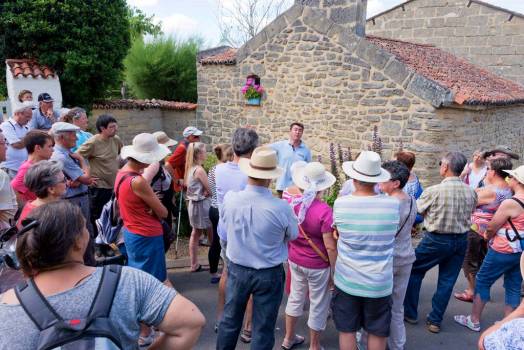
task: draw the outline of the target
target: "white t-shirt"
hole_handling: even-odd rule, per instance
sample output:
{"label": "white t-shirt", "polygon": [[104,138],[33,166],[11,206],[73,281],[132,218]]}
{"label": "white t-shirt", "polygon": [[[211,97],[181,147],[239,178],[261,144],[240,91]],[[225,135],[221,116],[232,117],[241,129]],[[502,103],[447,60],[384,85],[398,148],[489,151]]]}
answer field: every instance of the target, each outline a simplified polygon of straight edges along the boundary
{"label": "white t-shirt", "polygon": [[9,219],[13,218],[15,214],[17,209],[17,205],[16,196],[13,189],[10,184],[10,179],[6,172],[0,169],[0,229],[9,227]]}
{"label": "white t-shirt", "polygon": [[22,126],[16,122],[12,117],[7,121],[5,121],[0,124],[0,128],[2,131],[2,133],[6,139],[7,144],[6,160],[0,164],[0,167],[7,168],[12,170],[17,171],[23,162],[28,158],[28,154],[26,148],[16,149],[10,145],[21,141],[25,137],[29,130],[27,125]]}

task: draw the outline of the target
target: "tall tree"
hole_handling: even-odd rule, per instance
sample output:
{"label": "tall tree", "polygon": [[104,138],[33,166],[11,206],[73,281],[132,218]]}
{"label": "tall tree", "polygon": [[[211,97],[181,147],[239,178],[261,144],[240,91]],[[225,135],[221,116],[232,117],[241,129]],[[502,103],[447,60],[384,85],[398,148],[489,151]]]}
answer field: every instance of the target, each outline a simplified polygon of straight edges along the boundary
{"label": "tall tree", "polygon": [[161,22],[157,23],[154,22],[154,15],[147,16],[144,12],[139,9],[135,7],[131,7],[128,9],[128,13],[130,24],[130,29],[131,39],[132,43],[136,39],[143,36],[145,34],[156,36],[162,34],[161,26]]}
{"label": "tall tree", "polygon": [[293,1],[291,0],[232,0],[230,1],[218,0],[218,7],[217,16],[220,33],[220,43],[235,47],[239,47],[253,37],[276,17],[289,7]]}
{"label": "tall tree", "polygon": [[[99,0],[95,1],[75,0],[5,0],[0,3],[0,62],[4,62],[5,58],[35,58],[41,63],[53,67],[60,76],[62,93],[65,104],[89,107],[94,99],[102,97],[107,90],[119,85],[124,59],[130,46],[130,27],[129,10],[125,0]],[[5,82],[4,72],[2,68],[0,79]]]}

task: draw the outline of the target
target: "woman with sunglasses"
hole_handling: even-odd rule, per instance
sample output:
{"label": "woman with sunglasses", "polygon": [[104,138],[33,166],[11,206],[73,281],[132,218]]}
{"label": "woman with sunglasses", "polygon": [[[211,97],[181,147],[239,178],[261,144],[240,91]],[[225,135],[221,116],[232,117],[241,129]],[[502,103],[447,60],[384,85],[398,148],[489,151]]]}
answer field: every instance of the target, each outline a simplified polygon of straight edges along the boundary
{"label": "woman with sunglasses", "polygon": [[490,297],[490,287],[504,274],[505,304],[504,315],[507,316],[519,306],[522,277],[520,273],[520,260],[522,252],[521,238],[524,239],[524,165],[514,170],[504,170],[510,176],[509,185],[514,192],[514,196],[503,201],[487,226],[488,252],[476,277],[475,293],[471,315],[455,315],[455,321],[474,331],[480,332],[480,318],[483,310]]}

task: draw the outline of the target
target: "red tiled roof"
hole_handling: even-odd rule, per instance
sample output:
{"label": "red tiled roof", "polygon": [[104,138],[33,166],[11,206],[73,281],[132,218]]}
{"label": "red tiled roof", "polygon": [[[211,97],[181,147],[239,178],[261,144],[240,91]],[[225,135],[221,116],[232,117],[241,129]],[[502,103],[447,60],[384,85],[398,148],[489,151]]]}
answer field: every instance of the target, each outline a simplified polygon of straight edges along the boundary
{"label": "red tiled roof", "polygon": [[147,99],[143,100],[139,99],[117,99],[113,100],[109,100],[97,101],[92,105],[94,109],[151,109],[178,110],[196,110],[197,104],[185,102],[179,102],[153,99],[149,100]]}
{"label": "red tiled roof", "polygon": [[470,63],[447,52],[430,45],[417,44],[396,40],[367,36],[367,40],[396,56],[396,58],[421,75],[451,90],[454,94],[454,102],[460,105],[464,104],[471,105],[499,105],[524,103],[524,87],[509,80],[500,77],[484,69]]}
{"label": "red tiled roof", "polygon": [[56,75],[55,72],[48,66],[44,65],[40,65],[36,60],[30,59],[7,59],[6,62],[10,69],[12,74],[15,78],[26,77],[30,76],[34,78],[41,77],[45,79],[52,77],[53,79]]}
{"label": "red tiled roof", "polygon": [[206,56],[205,54],[198,60],[202,65],[215,64],[219,64],[232,65],[236,64],[236,55],[237,49],[228,47],[220,51],[211,53],[211,54]]}

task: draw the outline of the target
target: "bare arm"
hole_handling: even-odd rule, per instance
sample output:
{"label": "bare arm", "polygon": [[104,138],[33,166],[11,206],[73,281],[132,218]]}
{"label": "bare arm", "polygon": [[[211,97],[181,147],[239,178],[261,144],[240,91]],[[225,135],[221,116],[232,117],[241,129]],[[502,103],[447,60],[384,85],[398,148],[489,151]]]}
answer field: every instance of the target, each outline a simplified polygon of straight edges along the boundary
{"label": "bare arm", "polygon": [[330,263],[331,271],[333,274],[335,267],[335,265],[337,257],[337,243],[333,236],[333,232],[325,232],[327,233],[323,233],[323,241],[328,253],[329,263]]}
{"label": "bare arm", "polygon": [[492,219],[487,226],[486,235],[488,240],[495,236],[496,232],[507,222],[508,218],[510,218],[518,215],[522,209],[519,204],[512,200],[508,199],[503,201],[497,210]]}
{"label": "bare arm", "polygon": [[25,144],[23,140],[20,141],[15,143],[10,144],[10,146],[16,149],[21,149],[25,148]]}
{"label": "bare arm", "polygon": [[466,176],[470,173],[471,169],[471,167],[469,163],[464,167],[464,168],[462,172],[459,177],[460,177],[461,180],[464,180]]}
{"label": "bare arm", "polygon": [[487,330],[483,332],[479,340],[478,345],[480,350],[484,350],[484,340],[486,336],[494,332],[499,329],[506,323],[514,319],[524,317],[524,300],[516,309],[503,319],[487,329]]}
{"label": "bare arm", "polygon": [[146,168],[144,170],[142,177],[144,177],[148,183],[152,183],[151,182],[159,170],[159,168],[160,164],[157,162],[151,164]]}
{"label": "bare arm", "polygon": [[204,188],[209,195],[211,192],[209,185],[208,178],[206,172],[203,167],[198,167],[195,171],[195,177],[203,184]]}
{"label": "bare arm", "polygon": [[167,210],[158,198],[153,191],[151,187],[146,180],[142,176],[138,176],[134,178],[131,184],[133,190],[136,195],[140,198],[150,207],[156,217],[162,219],[166,218],[168,214]]}

